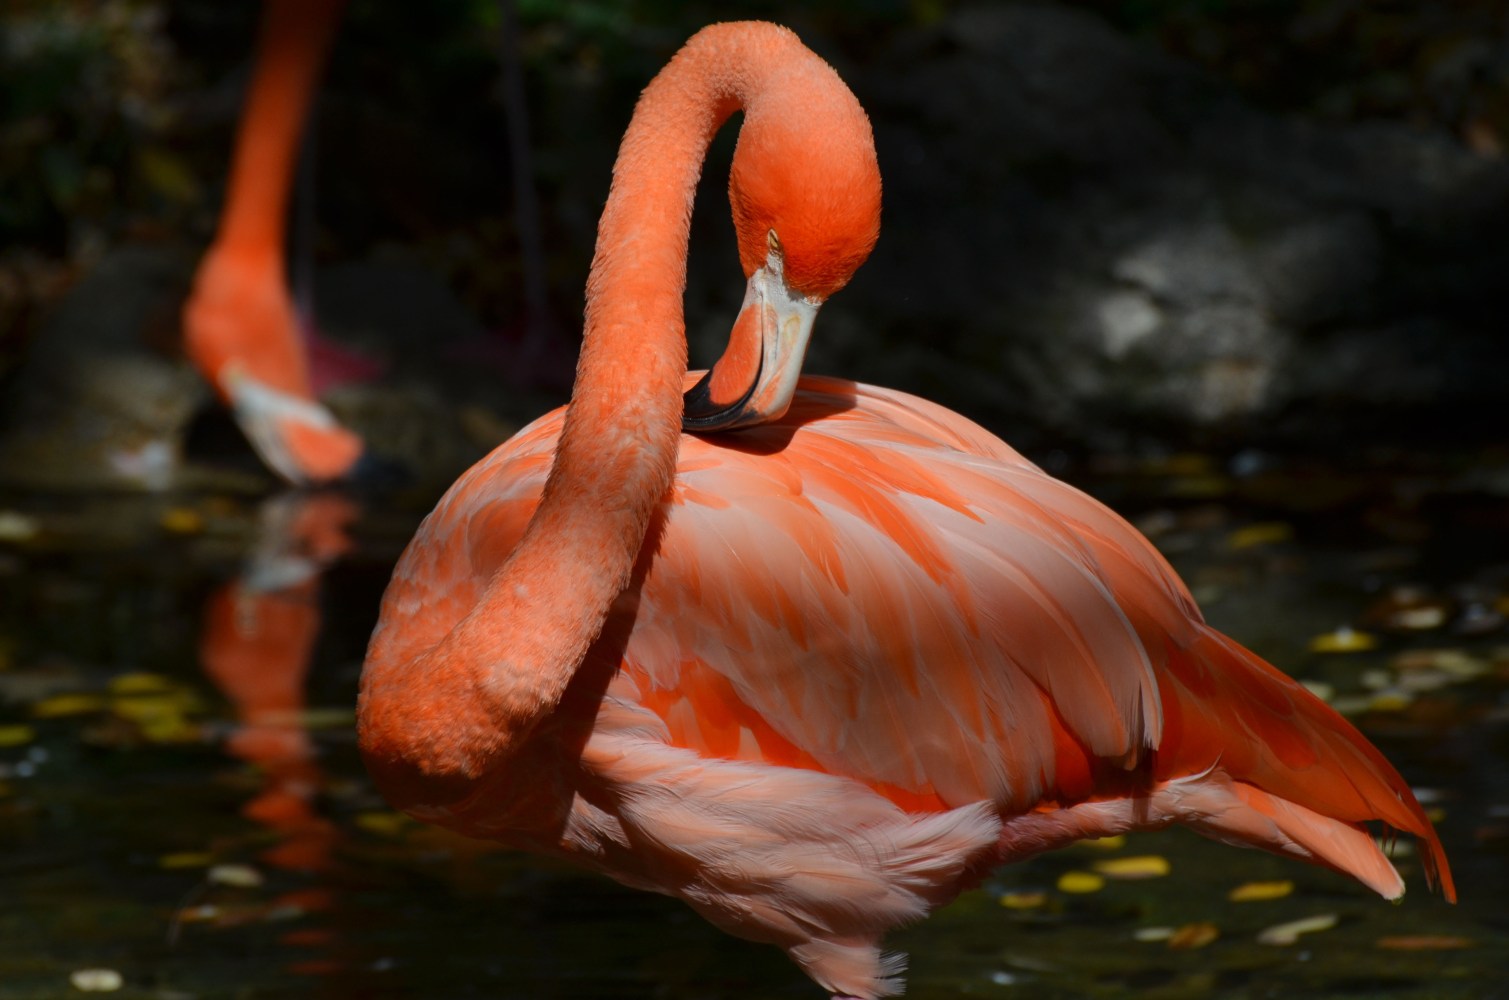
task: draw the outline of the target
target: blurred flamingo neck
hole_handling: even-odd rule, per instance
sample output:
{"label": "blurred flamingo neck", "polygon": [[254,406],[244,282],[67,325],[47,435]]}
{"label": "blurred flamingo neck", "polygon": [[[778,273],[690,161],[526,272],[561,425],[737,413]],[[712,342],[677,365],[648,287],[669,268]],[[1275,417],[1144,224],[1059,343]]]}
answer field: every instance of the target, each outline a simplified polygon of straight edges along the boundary
{"label": "blurred flamingo neck", "polygon": [[269,265],[282,260],[288,205],[296,159],[317,79],[336,30],[345,0],[269,0],[262,15],[256,64],[239,129],[227,194],[227,204],[216,241],[225,251]]}

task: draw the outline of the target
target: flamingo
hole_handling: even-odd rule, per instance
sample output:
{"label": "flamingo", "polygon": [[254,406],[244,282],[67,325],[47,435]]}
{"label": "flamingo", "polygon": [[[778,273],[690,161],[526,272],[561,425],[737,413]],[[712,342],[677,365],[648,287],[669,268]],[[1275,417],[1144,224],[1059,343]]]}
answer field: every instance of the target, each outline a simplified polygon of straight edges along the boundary
{"label": "flamingo", "polygon": [[277,474],[296,485],[335,480],[349,473],[363,452],[363,442],[315,399],[298,314],[285,280],[285,220],[298,146],[318,74],[330,47],[345,0],[267,0],[261,24],[257,58],[247,106],[240,125],[226,204],[215,240],[201,262],[183,316],[186,354],[229,406],[258,455]]}
{"label": "flamingo", "polygon": [[[880,180],[868,118],[834,70],[778,25],[715,24],[694,35],[644,91],[620,148],[588,283],[585,334],[571,403],[537,420],[462,476],[428,517],[396,567],[364,665],[357,721],[367,769],[388,801],[420,820],[580,863],[631,886],[673,895],[730,934],[777,945],[834,998],[875,998],[900,992],[903,958],[880,951],[883,934],[948,902],[997,866],[1090,837],[1182,824],[1218,840],[1286,854],[1348,874],[1390,899],[1403,894],[1403,880],[1363,826],[1373,821],[1420,838],[1426,876],[1455,899],[1441,841],[1403,779],[1358,731],[1300,685],[1204,622],[1189,592],[1145,537],[1096,501],[1048,475],[970,420],[908,393],[798,373],[815,313],[869,255],[878,235]],[[736,108],[744,111],[728,189],[748,290],[725,351],[706,375],[687,374],[682,299],[693,191],[709,139]]]}

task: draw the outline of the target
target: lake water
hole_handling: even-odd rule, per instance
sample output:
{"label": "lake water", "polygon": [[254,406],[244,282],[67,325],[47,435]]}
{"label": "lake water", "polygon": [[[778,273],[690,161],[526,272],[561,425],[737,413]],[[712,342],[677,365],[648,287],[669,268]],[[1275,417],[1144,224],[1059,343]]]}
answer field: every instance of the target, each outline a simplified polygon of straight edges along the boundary
{"label": "lake water", "polygon": [[[775,950],[726,938],[674,901],[425,828],[393,814],[370,788],[353,745],[352,706],[362,653],[386,576],[419,513],[357,508],[337,498],[0,496],[0,998],[69,997],[93,990],[123,997],[816,998],[820,993]],[[889,942],[911,954],[910,997],[1137,998],[1378,997],[1419,999],[1509,997],[1509,502],[1509,460],[1366,461],[1343,473],[1319,464],[1241,456],[1234,466],[1196,455],[1152,462],[1078,463],[1067,473],[1134,517],[1174,559],[1215,623],[1321,689],[1385,750],[1438,817],[1463,900],[1455,908],[1429,893],[1407,843],[1396,860],[1411,886],[1404,903],[1392,906],[1333,873],[1173,831],[1080,846],[1001,871],[981,889]],[[1264,932],[1298,920],[1291,944],[1262,943]]]}

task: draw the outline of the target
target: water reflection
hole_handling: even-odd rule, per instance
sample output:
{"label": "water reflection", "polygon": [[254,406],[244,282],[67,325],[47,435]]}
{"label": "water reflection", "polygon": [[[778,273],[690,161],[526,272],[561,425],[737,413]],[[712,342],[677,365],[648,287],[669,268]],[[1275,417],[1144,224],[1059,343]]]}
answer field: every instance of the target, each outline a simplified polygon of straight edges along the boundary
{"label": "water reflection", "polygon": [[[357,672],[380,592],[416,517],[318,492],[254,504],[227,495],[157,499],[0,496],[0,511],[24,515],[35,527],[27,542],[0,542],[0,902],[0,996],[74,996],[71,973],[107,967],[128,997],[498,997],[815,998],[812,987],[777,953],[721,935],[676,903],[405,821],[374,795],[356,756],[350,724]],[[1478,488],[1439,482],[1426,499],[1379,480],[1339,493],[1364,498],[1307,512],[1282,498],[1317,495],[1314,480],[1249,496],[1187,502],[1188,477],[1123,474],[1096,484],[1172,553],[1214,620],[1330,694],[1432,800],[1464,892],[1457,908],[1423,892],[1417,859],[1399,859],[1413,891],[1393,908],[1332,873],[1171,833],[1061,852],[1013,867],[891,943],[912,954],[912,997],[1333,998],[1479,1000],[1509,975],[1502,891],[1509,874],[1509,631],[1509,503]],[[1126,881],[1106,874],[1101,862],[1155,855],[1167,860],[1169,874]],[[1285,947],[1258,943],[1267,929],[1331,913],[1338,921]],[[1353,652],[1306,651],[1346,625],[1375,644]],[[1281,897],[1234,902],[1239,887],[1290,881]],[[1074,872],[1107,875],[1095,892],[1070,893]]]}
{"label": "water reflection", "polygon": [[[330,878],[335,868],[334,852],[343,835],[339,826],[322,813],[320,802],[327,782],[310,729],[305,687],[321,626],[321,578],[327,568],[352,548],[347,529],[359,514],[357,503],[342,494],[289,492],[264,501],[258,515],[256,537],[239,575],[213,591],[205,603],[198,653],[202,669],[231,706],[236,721],[222,744],[228,755],[252,765],[262,778],[259,789],[241,805],[241,815],[266,830],[272,842],[254,855],[267,868],[314,876],[314,885],[279,893],[260,907],[260,915],[328,913],[338,905],[338,881]],[[341,936],[331,927],[303,924],[279,936],[279,944],[312,952],[285,965],[289,972],[328,975],[344,968],[346,961],[335,956]],[[262,880],[255,869],[222,868],[211,870],[211,880],[255,886]]]}
{"label": "water reflection", "polygon": [[258,856],[276,868],[319,872],[328,869],[338,829],[318,812],[318,798],[325,785],[314,742],[306,728],[304,687],[321,625],[320,578],[327,566],[352,547],[346,529],[359,513],[355,502],[336,493],[290,493],[265,501],[260,514],[258,538],[241,574],[214,591],[206,602],[198,654],[204,671],[233,707],[238,722],[223,744],[230,755],[256,766],[263,775],[264,786],[241,810],[244,816],[276,833],[278,842]]}

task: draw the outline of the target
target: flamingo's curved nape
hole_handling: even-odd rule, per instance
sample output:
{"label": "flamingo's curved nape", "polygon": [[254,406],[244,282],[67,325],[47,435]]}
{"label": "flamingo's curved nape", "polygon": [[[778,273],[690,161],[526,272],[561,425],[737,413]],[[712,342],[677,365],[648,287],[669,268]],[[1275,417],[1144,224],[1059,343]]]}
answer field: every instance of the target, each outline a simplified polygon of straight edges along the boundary
{"label": "flamingo's curved nape", "polygon": [[[820,303],[846,282],[876,242],[881,192],[868,120],[836,73],[782,27],[750,23],[716,25],[697,33],[645,90],[622,145],[589,279],[586,333],[571,405],[539,419],[460,478],[425,522],[394,573],[364,667],[358,713],[360,749],[381,791],[407,813],[472,835],[567,858],[637,887],[675,895],[727,932],[777,945],[834,996],[869,999],[900,992],[901,959],[880,952],[883,934],[949,901],[993,867],[1085,838],[1181,823],[1222,841],[1274,851],[1346,872],[1389,897],[1403,881],[1366,830],[1378,822],[1420,838],[1425,875],[1455,896],[1441,842],[1404,780],[1359,732],[1297,683],[1205,624],[1183,583],[1145,538],[1097,501],[1050,477],[971,421],[912,395],[810,376],[784,390],[785,300]],[[727,352],[704,381],[687,374],[682,302],[691,200],[710,137],[737,107],[745,111],[730,187],[744,275],[755,278]],[[743,430],[705,437],[680,433],[686,392],[690,419]]]}

